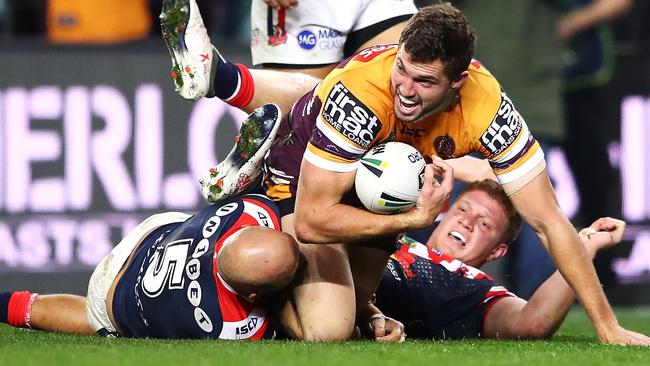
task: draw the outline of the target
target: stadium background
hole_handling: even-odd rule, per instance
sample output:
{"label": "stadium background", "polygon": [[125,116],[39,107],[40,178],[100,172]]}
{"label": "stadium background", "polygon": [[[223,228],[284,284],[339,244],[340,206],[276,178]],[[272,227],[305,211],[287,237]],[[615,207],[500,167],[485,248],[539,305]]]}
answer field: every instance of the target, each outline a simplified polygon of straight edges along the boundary
{"label": "stadium background", "polygon": [[[68,292],[84,294],[91,269],[129,229],[150,214],[161,211],[191,211],[202,205],[198,191],[198,178],[228,152],[242,117],[242,113],[213,100],[186,101],[175,95],[169,75],[169,59],[162,40],[154,35],[148,39],[118,46],[65,46],[49,44],[41,37],[16,37],[4,32],[0,40],[0,229],[0,289],[26,288],[41,292]],[[597,257],[597,268],[612,304],[650,304],[650,133],[650,59],[621,56],[611,89],[611,107],[618,118],[610,147],[610,163],[620,176],[620,186],[607,187],[612,197],[617,197],[614,208],[629,224],[624,244]],[[571,218],[580,208],[570,170],[565,163],[562,151],[556,150],[547,154],[553,168],[551,172],[562,207]],[[251,65],[246,39],[219,43],[220,50],[232,60]],[[514,101],[528,97],[524,95],[510,95]],[[494,266],[498,278],[500,268]]]}

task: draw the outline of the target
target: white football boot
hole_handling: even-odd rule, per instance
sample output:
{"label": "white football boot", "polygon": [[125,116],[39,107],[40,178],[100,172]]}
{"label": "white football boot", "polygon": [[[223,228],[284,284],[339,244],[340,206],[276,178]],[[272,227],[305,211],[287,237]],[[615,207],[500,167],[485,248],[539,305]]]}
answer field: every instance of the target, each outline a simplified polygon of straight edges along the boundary
{"label": "white football boot", "polygon": [[164,0],[160,16],[161,30],[172,60],[172,66],[171,75],[175,85],[175,89],[183,98],[196,100],[206,96],[215,96],[211,86],[217,66],[215,57],[221,57],[216,49],[212,45],[195,0]]}
{"label": "white football boot", "polygon": [[214,203],[244,192],[250,188],[262,172],[262,166],[266,155],[272,145],[280,125],[281,113],[279,107],[274,104],[266,104],[254,110],[241,125],[240,135],[235,138],[236,144],[224,160],[214,168],[210,169],[208,176],[200,181],[202,195],[205,200]]}

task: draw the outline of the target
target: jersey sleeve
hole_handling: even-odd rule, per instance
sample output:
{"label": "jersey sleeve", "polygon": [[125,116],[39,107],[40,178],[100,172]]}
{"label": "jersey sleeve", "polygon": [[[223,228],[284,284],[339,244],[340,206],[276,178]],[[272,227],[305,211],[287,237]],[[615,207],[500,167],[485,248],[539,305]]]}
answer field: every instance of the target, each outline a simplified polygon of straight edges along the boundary
{"label": "jersey sleeve", "polygon": [[388,114],[393,108],[387,108],[386,100],[389,86],[377,82],[377,74],[381,68],[377,65],[373,67],[354,68],[333,73],[320,84],[315,92],[316,99],[321,103],[312,136],[307,146],[304,157],[312,164],[327,170],[341,172],[347,172],[356,169],[356,163],[368,149],[390,133]]}
{"label": "jersey sleeve", "polygon": [[[494,78],[482,77],[488,81],[480,83],[481,100],[476,100],[476,107],[469,111],[469,116],[473,129],[473,139],[476,145],[474,149],[488,159],[493,171],[504,188],[507,194],[511,194],[526,184],[541,172],[545,167],[544,155],[540,146],[531,133],[524,119],[516,109],[513,102],[501,88]],[[474,91],[474,95],[480,93]]]}

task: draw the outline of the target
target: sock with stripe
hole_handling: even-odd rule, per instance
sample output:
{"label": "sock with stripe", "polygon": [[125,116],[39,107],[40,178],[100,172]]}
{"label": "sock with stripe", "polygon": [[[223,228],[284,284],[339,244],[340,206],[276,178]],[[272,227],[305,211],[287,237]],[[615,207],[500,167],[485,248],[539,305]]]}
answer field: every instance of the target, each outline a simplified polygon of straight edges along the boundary
{"label": "sock with stripe", "polygon": [[250,71],[245,65],[239,64],[235,64],[224,59],[215,51],[215,56],[217,59],[216,72],[214,73],[215,77],[213,81],[213,85],[214,95],[207,96],[215,96],[223,100],[227,103],[238,108],[242,108],[249,104],[253,97],[254,93],[254,83]]}
{"label": "sock with stripe", "polygon": [[15,327],[31,327],[30,321],[32,305],[37,295],[38,294],[27,291],[17,291],[13,292],[4,292],[0,293],[0,322],[9,324]]}

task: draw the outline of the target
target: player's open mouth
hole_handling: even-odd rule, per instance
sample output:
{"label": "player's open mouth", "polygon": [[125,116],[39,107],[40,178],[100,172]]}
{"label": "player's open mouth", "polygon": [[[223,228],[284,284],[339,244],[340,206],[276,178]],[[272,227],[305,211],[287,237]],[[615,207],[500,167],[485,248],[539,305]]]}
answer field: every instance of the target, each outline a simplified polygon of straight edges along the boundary
{"label": "player's open mouth", "polygon": [[466,245],[466,240],[464,236],[460,233],[456,231],[451,231],[448,235],[452,240],[455,243],[463,247]]}
{"label": "player's open mouth", "polygon": [[419,103],[411,101],[411,100],[402,96],[398,93],[397,95],[399,103],[399,108],[402,113],[406,114],[410,114],[418,107]]}

